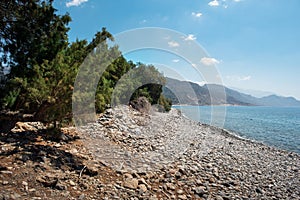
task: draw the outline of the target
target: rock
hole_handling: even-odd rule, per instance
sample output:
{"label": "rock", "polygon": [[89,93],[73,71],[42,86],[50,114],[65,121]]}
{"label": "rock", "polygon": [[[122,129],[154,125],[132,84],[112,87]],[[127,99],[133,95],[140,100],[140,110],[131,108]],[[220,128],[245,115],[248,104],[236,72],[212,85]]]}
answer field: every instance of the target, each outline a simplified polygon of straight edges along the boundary
{"label": "rock", "polygon": [[224,185],[226,187],[230,187],[231,186],[230,182],[225,182],[221,184]]}
{"label": "rock", "polygon": [[124,175],[125,180],[126,179],[132,179],[133,178],[132,174],[126,173]]}
{"label": "rock", "polygon": [[142,184],[138,185],[138,187],[139,188],[141,193],[145,193],[147,190],[147,189],[146,185]]}
{"label": "rock", "polygon": [[262,175],[262,171],[258,170],[257,173],[258,175]]}
{"label": "rock", "polygon": [[10,183],[7,181],[2,181],[3,186],[4,185],[8,185]]}
{"label": "rock", "polygon": [[44,129],[46,128],[44,124],[40,122],[18,122],[14,125],[16,126],[12,129],[11,128],[11,132],[16,133],[18,133],[27,131],[31,131],[35,132],[39,130]]}
{"label": "rock", "polygon": [[71,186],[75,186],[76,184],[74,181],[70,180],[69,182]]}
{"label": "rock", "polygon": [[134,178],[129,178],[125,180],[124,183],[124,187],[126,187],[132,189],[137,189],[138,185],[138,179]]}
{"label": "rock", "polygon": [[58,143],[53,146],[58,148],[62,146],[60,143]]}
{"label": "rock", "polygon": [[199,186],[201,187],[197,187],[193,189],[194,193],[200,196],[203,196],[206,192],[205,191],[205,187],[203,186]]}
{"label": "rock", "polygon": [[223,200],[223,197],[221,196],[216,196],[216,200]]}
{"label": "rock", "polygon": [[213,167],[212,163],[208,163],[206,166],[208,167],[206,168],[212,168]]}
{"label": "rock", "polygon": [[0,171],[0,173],[5,174],[13,174],[13,172],[11,171],[6,170],[4,171]]}
{"label": "rock", "polygon": [[32,188],[27,191],[31,192],[35,192],[37,190],[34,188]]}
{"label": "rock", "polygon": [[175,173],[175,177],[178,179],[183,175],[178,171]]}
{"label": "rock", "polygon": [[84,171],[84,175],[85,174],[92,177],[95,176],[99,175],[98,174],[98,167],[93,165],[90,165],[86,166],[86,167]]}
{"label": "rock", "polygon": [[259,188],[256,188],[255,191],[260,194],[264,193],[262,192],[264,191]]}
{"label": "rock", "polygon": [[78,150],[75,148],[71,149],[70,152],[71,154],[75,154],[78,153]]}
{"label": "rock", "polygon": [[20,199],[21,197],[21,195],[15,192],[14,194],[11,194],[11,199],[15,200],[16,199]]}
{"label": "rock", "polygon": [[28,186],[28,183],[26,181],[22,181],[22,185],[27,186]]}
{"label": "rock", "polygon": [[81,194],[78,198],[78,200],[84,200],[85,198],[85,194]]}
{"label": "rock", "polygon": [[62,190],[66,190],[67,188],[65,185],[59,182],[58,184],[57,182],[57,186],[56,184],[55,189]]}
{"label": "rock", "polygon": [[178,195],[178,199],[186,200],[187,198],[187,196],[185,195]]}
{"label": "rock", "polygon": [[185,192],[183,190],[179,189],[178,191],[177,189],[177,194],[183,194]]}
{"label": "rock", "polygon": [[129,105],[136,110],[137,110],[144,113],[149,113],[150,109],[151,109],[151,105],[146,97],[139,97],[138,99],[131,101],[130,101]]}
{"label": "rock", "polygon": [[141,184],[148,185],[144,178],[140,178],[139,180],[139,184]]}
{"label": "rock", "polygon": [[36,178],[37,183],[38,182],[40,182],[43,186],[48,187],[55,187],[58,182],[58,179],[55,177],[43,176],[45,177],[39,176]]}
{"label": "rock", "polygon": [[209,180],[210,183],[215,183],[216,179],[214,177],[210,177]]}
{"label": "rock", "polygon": [[28,191],[28,183],[26,181],[22,181],[22,185],[24,186],[26,191]]}
{"label": "rock", "polygon": [[171,190],[175,190],[177,188],[173,185],[175,184],[170,183],[166,183],[166,185],[167,189]]}

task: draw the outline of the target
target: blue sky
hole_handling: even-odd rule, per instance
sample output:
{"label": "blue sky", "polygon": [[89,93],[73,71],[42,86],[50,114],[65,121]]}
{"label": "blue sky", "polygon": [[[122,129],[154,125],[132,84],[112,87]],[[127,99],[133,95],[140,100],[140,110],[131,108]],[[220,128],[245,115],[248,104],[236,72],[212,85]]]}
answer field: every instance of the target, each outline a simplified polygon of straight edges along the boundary
{"label": "blue sky", "polygon": [[[300,20],[300,0],[188,0],[63,0],[53,2],[55,6],[61,14],[68,12],[73,20],[70,24],[69,38],[73,42],[76,38],[91,40],[95,33],[105,26],[113,35],[132,29],[147,27],[159,27],[174,30],[186,35],[187,40],[196,42],[202,46],[208,54],[205,60],[216,67],[224,84],[228,86],[274,92],[286,96],[293,96],[300,100]],[[203,77],[196,76],[192,66],[181,59],[168,54],[157,51],[145,50],[131,53],[124,56],[130,59],[147,63],[158,63],[173,67],[187,80],[202,83],[208,81]]]}

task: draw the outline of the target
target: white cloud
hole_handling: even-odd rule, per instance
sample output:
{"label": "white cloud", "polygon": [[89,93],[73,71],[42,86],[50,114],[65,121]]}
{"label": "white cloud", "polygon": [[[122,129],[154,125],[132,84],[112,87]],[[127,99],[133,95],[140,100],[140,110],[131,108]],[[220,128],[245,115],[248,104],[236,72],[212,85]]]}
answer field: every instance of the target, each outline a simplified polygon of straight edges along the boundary
{"label": "white cloud", "polygon": [[179,47],[180,46],[179,43],[178,43],[174,41],[170,41],[169,43],[168,41],[168,45],[171,47]]}
{"label": "white cloud", "polygon": [[215,0],[211,1],[207,4],[210,6],[216,7],[220,5],[219,1],[218,0]]}
{"label": "white cloud", "polygon": [[193,12],[192,11],[192,16],[195,17],[199,18],[200,17],[203,15],[202,13],[198,12],[197,13]]}
{"label": "white cloud", "polygon": [[193,34],[189,34],[188,36],[183,39],[186,41],[193,41],[197,39]]}
{"label": "white cloud", "polygon": [[226,78],[232,81],[240,81],[238,82],[243,81],[247,81],[251,80],[252,77],[250,76],[226,76]]}
{"label": "white cloud", "polygon": [[251,76],[242,76],[244,77],[239,77],[239,81],[247,81],[251,79]]}
{"label": "white cloud", "polygon": [[89,1],[87,0],[72,0],[68,2],[67,1],[66,6],[69,7],[74,6],[78,6],[83,3]]}
{"label": "white cloud", "polygon": [[178,59],[173,59],[172,62],[177,63],[181,60]]}
{"label": "white cloud", "polygon": [[234,2],[241,2],[241,0],[234,0]]}
{"label": "white cloud", "polygon": [[204,57],[202,58],[201,58],[200,62],[203,64],[207,66],[210,66],[215,64],[219,64],[221,62],[214,58]]}

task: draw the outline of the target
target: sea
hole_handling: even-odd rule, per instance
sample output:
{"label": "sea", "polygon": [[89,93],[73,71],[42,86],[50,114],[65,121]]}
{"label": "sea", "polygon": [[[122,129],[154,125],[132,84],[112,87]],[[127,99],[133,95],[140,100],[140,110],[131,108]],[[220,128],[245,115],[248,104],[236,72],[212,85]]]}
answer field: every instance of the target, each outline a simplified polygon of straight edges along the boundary
{"label": "sea", "polygon": [[203,123],[223,128],[232,133],[241,137],[256,141],[282,149],[295,152],[300,154],[300,107],[274,107],[252,106],[199,106],[175,105],[172,107],[179,110],[188,118]]}

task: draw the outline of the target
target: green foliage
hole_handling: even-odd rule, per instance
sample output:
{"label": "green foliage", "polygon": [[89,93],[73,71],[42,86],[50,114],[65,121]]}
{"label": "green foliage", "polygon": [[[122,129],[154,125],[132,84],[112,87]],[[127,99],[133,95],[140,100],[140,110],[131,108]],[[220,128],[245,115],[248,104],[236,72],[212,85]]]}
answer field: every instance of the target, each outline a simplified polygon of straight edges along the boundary
{"label": "green foliage", "polygon": [[55,14],[56,11],[52,5],[53,0],[42,1],[38,0],[4,0],[0,7],[1,18],[0,33],[1,40],[0,41],[0,52],[3,54],[1,62],[4,62],[7,66],[11,68],[10,77],[30,77],[32,74],[33,66],[37,64],[39,65],[43,63],[45,59],[47,60],[51,60],[55,58],[57,53],[63,49],[68,45],[67,36],[68,29],[67,25],[71,20],[68,14],[61,16]]}
{"label": "green foliage", "polygon": [[[125,103],[144,95],[153,104],[161,104],[167,111],[170,107],[170,101],[164,98],[161,94],[165,79],[154,66],[148,66],[140,63],[136,65],[122,56],[117,46],[109,47],[106,40],[113,40],[112,35],[104,28],[98,32],[90,43],[85,40],[78,40],[70,44],[68,43],[67,34],[68,29],[67,25],[72,19],[67,15],[60,16],[55,14],[55,10],[52,6],[52,0],[45,1],[33,0],[26,1],[16,0],[5,0],[6,4],[0,3],[0,16],[2,20],[0,26],[0,49],[1,63],[11,68],[7,83],[3,89],[5,94],[1,101],[6,109],[22,109],[28,113],[33,113],[37,120],[52,123],[70,121],[72,117],[72,101],[87,102],[86,99],[94,99],[96,112],[103,112],[110,103]],[[75,93],[73,90],[79,69],[84,78],[80,81],[76,81],[77,86],[83,89]],[[86,103],[84,109],[94,109],[92,103]],[[78,69],[84,61],[88,68]],[[87,91],[86,88],[96,88],[95,91]],[[98,85],[91,85],[98,81]],[[116,98],[112,102],[113,94]]]}
{"label": "green foliage", "polygon": [[17,90],[9,91],[9,92],[2,100],[3,106],[7,108],[12,108],[15,103],[20,92],[20,90],[19,89],[15,89]]}
{"label": "green foliage", "polygon": [[164,109],[165,110],[159,110],[162,111],[167,111],[167,112],[171,110],[172,105],[172,101],[161,94],[159,99],[158,104],[162,106]]}

